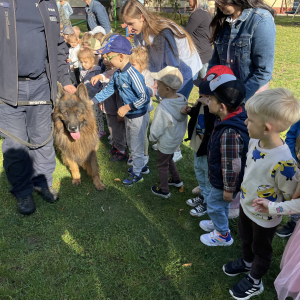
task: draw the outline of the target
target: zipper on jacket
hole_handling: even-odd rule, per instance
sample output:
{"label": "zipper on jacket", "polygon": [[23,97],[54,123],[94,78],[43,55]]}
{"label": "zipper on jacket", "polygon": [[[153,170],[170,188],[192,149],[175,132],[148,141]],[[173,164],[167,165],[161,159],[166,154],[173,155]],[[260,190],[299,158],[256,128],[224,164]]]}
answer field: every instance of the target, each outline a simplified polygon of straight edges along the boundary
{"label": "zipper on jacket", "polygon": [[10,25],[8,17],[8,13],[9,12],[5,11],[6,25],[7,40],[8,39],[10,39],[9,28]]}

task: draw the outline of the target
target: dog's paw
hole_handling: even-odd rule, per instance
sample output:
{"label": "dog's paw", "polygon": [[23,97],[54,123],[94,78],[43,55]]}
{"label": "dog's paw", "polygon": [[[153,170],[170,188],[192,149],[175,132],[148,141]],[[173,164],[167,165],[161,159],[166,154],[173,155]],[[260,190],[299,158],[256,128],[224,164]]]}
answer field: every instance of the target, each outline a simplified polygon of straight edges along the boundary
{"label": "dog's paw", "polygon": [[101,191],[102,191],[106,190],[106,186],[102,183],[102,184],[95,185],[96,189],[96,190]]}
{"label": "dog's paw", "polygon": [[81,184],[81,179],[80,178],[78,179],[72,179],[72,184],[75,186],[77,186]]}

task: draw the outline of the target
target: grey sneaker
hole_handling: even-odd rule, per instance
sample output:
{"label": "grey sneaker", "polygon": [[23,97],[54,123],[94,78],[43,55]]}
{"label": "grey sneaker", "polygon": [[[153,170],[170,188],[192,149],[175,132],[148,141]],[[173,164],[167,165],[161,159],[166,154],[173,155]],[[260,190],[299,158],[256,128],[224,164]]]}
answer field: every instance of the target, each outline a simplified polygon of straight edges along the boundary
{"label": "grey sneaker", "polygon": [[197,217],[200,217],[207,213],[207,207],[206,203],[201,203],[203,204],[200,204],[194,208],[195,209],[190,210],[190,215]]}

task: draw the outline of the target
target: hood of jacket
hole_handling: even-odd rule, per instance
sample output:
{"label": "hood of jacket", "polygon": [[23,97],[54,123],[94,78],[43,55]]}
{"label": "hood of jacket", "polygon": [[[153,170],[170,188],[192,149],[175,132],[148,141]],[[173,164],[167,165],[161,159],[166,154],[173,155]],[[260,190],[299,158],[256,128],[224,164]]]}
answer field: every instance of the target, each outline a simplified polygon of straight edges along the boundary
{"label": "hood of jacket", "polygon": [[160,103],[160,105],[174,117],[176,121],[181,122],[185,121],[186,119],[186,115],[181,114],[180,110],[181,110],[182,107],[188,104],[187,99],[183,95],[178,93],[178,98],[173,99],[175,98],[170,99],[168,98],[164,98]]}

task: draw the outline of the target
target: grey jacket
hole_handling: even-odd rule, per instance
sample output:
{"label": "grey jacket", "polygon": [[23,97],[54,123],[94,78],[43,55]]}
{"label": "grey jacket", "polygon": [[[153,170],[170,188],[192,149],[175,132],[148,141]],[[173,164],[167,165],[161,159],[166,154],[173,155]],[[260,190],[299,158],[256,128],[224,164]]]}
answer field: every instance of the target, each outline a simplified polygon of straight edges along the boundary
{"label": "grey jacket", "polygon": [[[17,1],[15,0],[3,0],[6,2],[0,1],[0,71],[0,100],[12,106],[17,106],[18,96],[18,69],[17,46],[16,19],[15,12]],[[57,80],[64,86],[71,84],[70,77],[68,73],[68,67],[66,61],[67,57],[64,49],[65,43],[63,39],[60,35],[60,24],[59,15],[55,1],[56,0],[38,0],[38,7],[42,17],[44,24],[48,55],[45,64],[46,73],[50,83],[51,95],[51,100],[54,101],[56,97],[57,87]]]}

